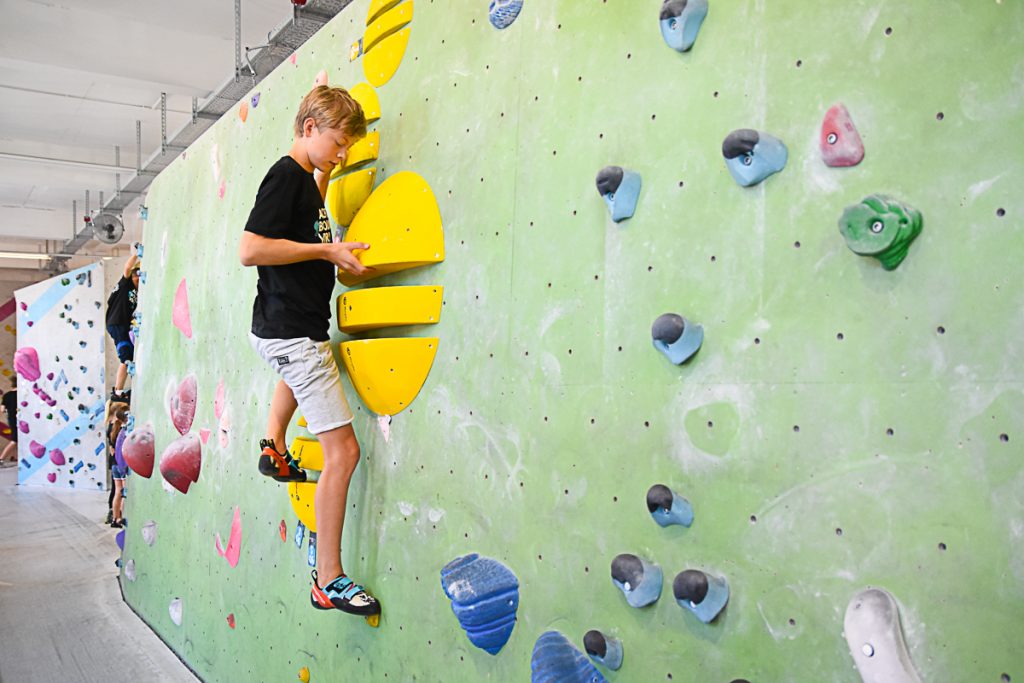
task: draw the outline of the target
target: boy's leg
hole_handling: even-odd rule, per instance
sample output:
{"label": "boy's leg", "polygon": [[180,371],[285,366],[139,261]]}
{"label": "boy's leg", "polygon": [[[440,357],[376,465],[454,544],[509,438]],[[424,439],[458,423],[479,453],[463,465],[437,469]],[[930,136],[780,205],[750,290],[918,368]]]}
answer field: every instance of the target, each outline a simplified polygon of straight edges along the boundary
{"label": "boy's leg", "polygon": [[286,430],[297,408],[297,403],[292,391],[283,379],[279,379],[275,387],[271,402],[267,425],[266,435],[267,439],[273,440],[277,451],[283,454],[287,447],[286,436]]}
{"label": "boy's leg", "polygon": [[360,450],[352,426],[349,424],[317,435],[323,449],[324,465],[317,484],[314,500],[317,529],[317,572],[321,586],[325,586],[343,573],[340,557],[340,548],[350,481],[360,455]]}
{"label": "boy's leg", "polygon": [[[9,458],[13,463],[17,458],[17,442],[11,440],[5,447],[0,457],[0,462],[6,461]],[[13,427],[13,429],[17,429],[17,427]]]}

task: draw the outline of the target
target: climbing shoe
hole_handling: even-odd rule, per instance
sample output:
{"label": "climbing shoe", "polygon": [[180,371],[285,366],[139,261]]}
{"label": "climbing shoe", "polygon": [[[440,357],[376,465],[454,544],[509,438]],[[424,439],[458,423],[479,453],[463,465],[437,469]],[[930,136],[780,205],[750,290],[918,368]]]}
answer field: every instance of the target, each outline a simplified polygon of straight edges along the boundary
{"label": "climbing shoe", "polygon": [[338,577],[322,588],[319,586],[317,573],[314,569],[312,573],[313,585],[311,592],[311,604],[318,609],[325,610],[334,608],[348,613],[366,617],[379,614],[381,610],[380,603],[361,586],[344,575]]}
{"label": "climbing shoe", "polygon": [[268,476],[279,482],[306,482],[306,473],[298,467],[298,462],[286,451],[283,455],[277,452],[273,440],[264,439],[259,442],[262,450],[259,459],[258,467],[261,474]]}

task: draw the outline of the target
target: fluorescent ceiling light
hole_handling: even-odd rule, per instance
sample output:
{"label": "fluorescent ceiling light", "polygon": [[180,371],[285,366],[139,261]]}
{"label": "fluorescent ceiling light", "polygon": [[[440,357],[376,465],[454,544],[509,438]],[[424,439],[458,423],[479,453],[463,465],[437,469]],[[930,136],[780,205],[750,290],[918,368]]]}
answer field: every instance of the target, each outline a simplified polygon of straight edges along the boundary
{"label": "fluorescent ceiling light", "polygon": [[48,254],[40,253],[30,253],[10,251],[0,251],[0,258],[19,259],[49,260],[52,257]]}

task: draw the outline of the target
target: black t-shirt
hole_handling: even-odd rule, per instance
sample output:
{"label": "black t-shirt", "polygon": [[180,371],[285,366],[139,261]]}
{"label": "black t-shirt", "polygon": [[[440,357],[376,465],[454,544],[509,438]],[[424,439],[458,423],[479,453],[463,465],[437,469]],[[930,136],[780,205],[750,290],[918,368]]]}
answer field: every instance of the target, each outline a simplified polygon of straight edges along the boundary
{"label": "black t-shirt", "polygon": [[[328,341],[331,310],[330,301],[335,281],[335,266],[325,260],[313,260],[293,264],[274,266],[258,266],[257,294],[253,305],[252,334],[263,339],[284,339],[306,337],[319,341]],[[245,230],[264,237],[304,243],[330,243],[332,238],[330,225],[321,195],[312,174],[306,171],[291,156],[285,156],[273,165],[261,183]]]}
{"label": "black t-shirt", "polygon": [[106,325],[130,325],[132,317],[137,305],[137,292],[131,279],[122,276],[107,301]]}

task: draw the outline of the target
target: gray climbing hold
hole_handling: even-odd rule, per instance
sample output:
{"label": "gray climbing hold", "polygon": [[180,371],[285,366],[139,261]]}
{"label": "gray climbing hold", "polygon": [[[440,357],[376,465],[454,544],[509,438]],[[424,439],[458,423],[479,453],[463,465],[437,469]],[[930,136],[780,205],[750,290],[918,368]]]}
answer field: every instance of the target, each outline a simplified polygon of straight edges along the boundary
{"label": "gray climbing hold", "polygon": [[915,668],[908,651],[901,628],[898,604],[893,596],[883,589],[871,588],[858,592],[851,600],[844,616],[844,633],[852,656],[864,683],[921,683],[921,679]]}
{"label": "gray climbing hold", "polygon": [[621,554],[615,557],[611,565],[611,575],[614,583],[623,593],[628,603],[633,607],[639,608],[656,602],[659,598],[662,590],[663,576],[661,568],[657,565],[631,554]]}
{"label": "gray climbing hold", "polygon": [[656,484],[648,490],[646,498],[647,507],[654,521],[663,527],[675,524],[690,527],[694,518],[694,512],[688,500],[676,493],[666,486],[661,484]]}
{"label": "gray climbing hold", "polygon": [[623,659],[623,648],[620,640],[597,630],[589,630],[584,637],[584,647],[588,655],[595,661],[612,670],[620,670]]}

